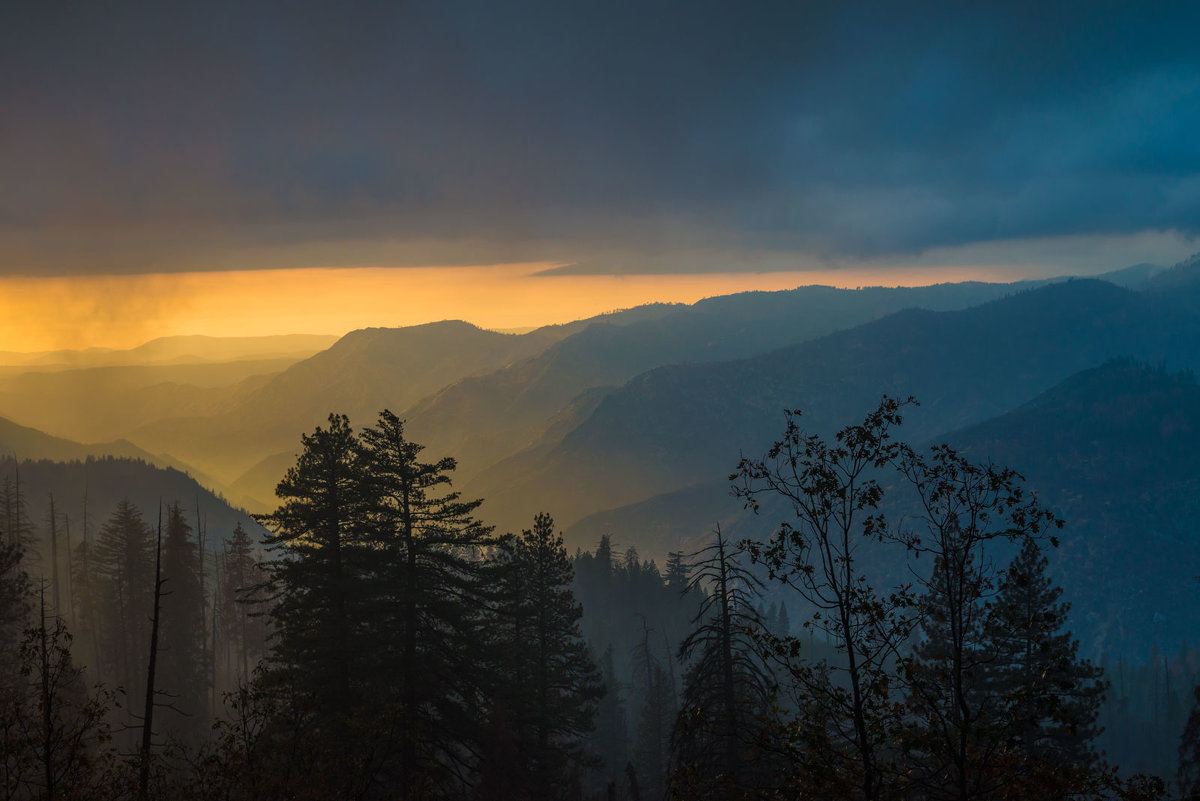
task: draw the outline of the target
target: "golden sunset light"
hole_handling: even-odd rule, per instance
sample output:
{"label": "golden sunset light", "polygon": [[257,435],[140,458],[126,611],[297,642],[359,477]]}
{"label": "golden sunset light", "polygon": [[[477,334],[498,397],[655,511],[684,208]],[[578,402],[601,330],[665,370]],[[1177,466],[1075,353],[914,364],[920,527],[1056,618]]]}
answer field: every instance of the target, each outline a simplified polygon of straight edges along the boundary
{"label": "golden sunset light", "polygon": [[[294,269],[144,274],[140,275],[0,278],[0,351],[27,352],[95,347],[130,348],[157,337],[190,334],[214,336],[261,336],[285,333],[342,333],[362,327],[410,325],[458,318],[489,329],[518,329],[561,323],[652,302],[691,303],[702,298],[744,291],[771,291],[816,284],[839,287],[896,285],[923,286],[946,280],[947,267],[859,268],[845,270],[651,275],[536,275],[554,264],[529,263],[462,267]],[[971,266],[952,270],[958,280],[1014,280],[1021,277],[1017,270]]]}

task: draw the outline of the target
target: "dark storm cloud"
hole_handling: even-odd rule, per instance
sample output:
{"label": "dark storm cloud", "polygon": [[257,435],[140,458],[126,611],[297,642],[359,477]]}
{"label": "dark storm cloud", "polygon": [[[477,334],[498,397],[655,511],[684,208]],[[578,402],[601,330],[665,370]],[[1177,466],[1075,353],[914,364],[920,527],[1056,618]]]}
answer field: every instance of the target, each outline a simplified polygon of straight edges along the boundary
{"label": "dark storm cloud", "polygon": [[299,264],[307,257],[334,264],[342,242],[349,259],[418,263],[530,258],[585,261],[592,269],[667,252],[793,252],[847,258],[998,239],[1175,229],[1195,234],[1200,216],[1200,53],[1200,7],[1190,3],[869,4],[693,2],[163,3],[27,4],[0,19],[0,264],[10,272],[142,270]]}

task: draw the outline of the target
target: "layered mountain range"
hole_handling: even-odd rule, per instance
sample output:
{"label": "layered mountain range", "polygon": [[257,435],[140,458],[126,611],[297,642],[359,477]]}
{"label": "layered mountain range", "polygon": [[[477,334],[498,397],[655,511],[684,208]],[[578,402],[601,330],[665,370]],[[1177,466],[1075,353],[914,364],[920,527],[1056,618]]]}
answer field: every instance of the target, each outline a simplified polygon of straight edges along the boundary
{"label": "layered mountain range", "polygon": [[[1094,653],[1177,645],[1187,636],[1189,616],[1199,609],[1200,538],[1191,523],[1200,477],[1200,390],[1185,372],[1200,367],[1200,261],[1194,258],[1166,271],[1142,265],[1104,277],[1019,284],[960,283],[918,288],[840,290],[822,287],[711,298],[692,305],[655,305],[515,335],[486,331],[462,322],[355,331],[310,354],[273,352],[243,343],[184,359],[178,346],[158,342],[153,352],[176,355],[159,361],[51,368],[8,367],[0,384],[0,449],[26,459],[66,461],[109,455],[141,460],[146,471],[187,470],[199,483],[253,512],[270,509],[274,486],[294,459],[302,436],[334,411],[365,427],[386,407],[407,418],[409,434],[435,457],[454,455],[465,495],[485,498],[482,515],[502,529],[526,528],[538,510],[554,513],[572,547],[590,547],[602,533],[653,558],[696,547],[717,522],[746,538],[769,535],[776,509],[752,516],[729,496],[727,476],[743,454],[762,454],[783,429],[783,409],[799,409],[804,426],[824,436],[862,417],[885,394],[917,398],[900,435],[916,445],[945,441],[975,457],[1013,466],[1068,523],[1053,565],[1075,602],[1080,632]],[[289,345],[321,348],[316,340],[296,340]]]}

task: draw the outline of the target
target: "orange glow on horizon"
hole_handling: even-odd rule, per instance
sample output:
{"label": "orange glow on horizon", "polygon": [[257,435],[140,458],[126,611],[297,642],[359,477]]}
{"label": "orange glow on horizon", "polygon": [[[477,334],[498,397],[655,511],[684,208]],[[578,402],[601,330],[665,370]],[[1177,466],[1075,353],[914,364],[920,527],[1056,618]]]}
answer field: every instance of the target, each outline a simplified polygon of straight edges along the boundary
{"label": "orange glow on horizon", "polygon": [[27,352],[86,347],[131,348],[156,337],[173,335],[250,336],[293,333],[338,334],[369,326],[400,326],[460,318],[484,328],[519,328],[566,322],[609,311],[658,301],[690,303],[705,297],[751,290],[782,290],[815,283],[841,287],[917,285],[966,280],[1017,280],[1008,270],[983,267],[875,268],[793,272],[638,275],[538,276],[533,274],[553,265],[539,263],[463,267],[373,268],[318,268],[100,276],[0,278],[0,350]]}

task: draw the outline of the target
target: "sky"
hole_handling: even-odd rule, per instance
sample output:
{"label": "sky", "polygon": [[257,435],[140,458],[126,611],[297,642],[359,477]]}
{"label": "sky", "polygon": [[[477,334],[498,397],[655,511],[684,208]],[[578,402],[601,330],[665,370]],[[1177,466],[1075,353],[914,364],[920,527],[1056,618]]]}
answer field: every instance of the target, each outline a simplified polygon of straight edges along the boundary
{"label": "sky", "polygon": [[[600,280],[583,289],[568,276],[623,276],[681,299],[722,287],[812,283],[910,283],[987,273],[1014,277],[1107,271],[1140,262],[1171,264],[1200,249],[1200,95],[1200,5],[1193,3],[880,3],[441,0],[434,2],[130,2],[8,3],[0,13],[0,310],[28,301],[25,328],[9,325],[0,349],[43,341],[107,344],[132,335],[138,319],[206,285],[214,302],[242,303],[232,292],[272,291],[269,271],[310,270],[287,284],[307,287],[305,320],[322,327],[417,322],[408,312],[354,315],[319,301],[371,270],[397,286],[426,282],[425,267],[544,266],[481,305],[462,300],[460,274],[448,270],[424,314],[477,318],[551,299],[563,307],[624,303],[630,282]],[[55,335],[37,327],[43,304],[65,296],[111,322],[108,335],[79,318]],[[257,324],[278,329],[299,316],[264,312]],[[141,293],[122,310],[117,287]]]}

